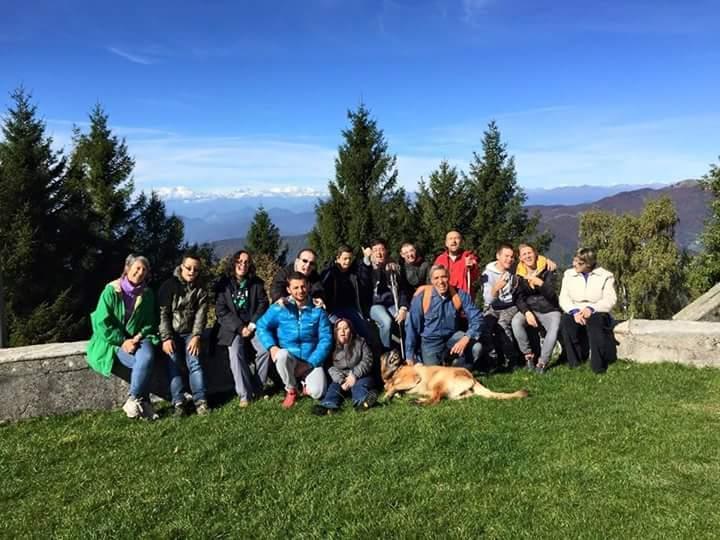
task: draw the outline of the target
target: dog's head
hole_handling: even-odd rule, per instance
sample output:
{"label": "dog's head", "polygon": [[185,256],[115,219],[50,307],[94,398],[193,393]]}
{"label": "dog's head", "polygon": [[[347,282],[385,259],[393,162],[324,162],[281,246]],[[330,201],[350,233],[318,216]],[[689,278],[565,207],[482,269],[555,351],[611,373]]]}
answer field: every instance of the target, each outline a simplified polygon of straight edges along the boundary
{"label": "dog's head", "polygon": [[400,353],[396,350],[391,350],[382,354],[380,358],[381,364],[381,375],[383,380],[387,380],[391,378],[396,371],[402,366],[403,360]]}

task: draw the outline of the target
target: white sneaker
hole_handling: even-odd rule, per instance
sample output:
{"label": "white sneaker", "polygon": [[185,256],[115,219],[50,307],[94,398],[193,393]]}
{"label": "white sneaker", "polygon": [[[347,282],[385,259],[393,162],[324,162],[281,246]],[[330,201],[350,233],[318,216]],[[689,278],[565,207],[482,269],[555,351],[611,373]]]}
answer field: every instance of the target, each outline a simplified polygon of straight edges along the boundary
{"label": "white sneaker", "polygon": [[141,415],[143,419],[149,420],[153,421],[159,419],[159,415],[155,411],[153,406],[149,399],[144,398],[140,398],[139,402],[141,411]]}
{"label": "white sneaker", "polygon": [[143,412],[141,401],[130,395],[122,408],[128,418],[134,419],[142,416]]}

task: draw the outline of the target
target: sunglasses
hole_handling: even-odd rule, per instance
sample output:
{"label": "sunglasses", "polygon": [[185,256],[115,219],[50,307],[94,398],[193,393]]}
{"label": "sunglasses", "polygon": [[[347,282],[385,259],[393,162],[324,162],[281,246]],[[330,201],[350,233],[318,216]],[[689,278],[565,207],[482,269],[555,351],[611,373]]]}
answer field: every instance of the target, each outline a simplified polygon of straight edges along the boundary
{"label": "sunglasses", "polygon": [[309,260],[304,258],[300,258],[301,262],[310,266],[315,266],[315,261],[313,260]]}

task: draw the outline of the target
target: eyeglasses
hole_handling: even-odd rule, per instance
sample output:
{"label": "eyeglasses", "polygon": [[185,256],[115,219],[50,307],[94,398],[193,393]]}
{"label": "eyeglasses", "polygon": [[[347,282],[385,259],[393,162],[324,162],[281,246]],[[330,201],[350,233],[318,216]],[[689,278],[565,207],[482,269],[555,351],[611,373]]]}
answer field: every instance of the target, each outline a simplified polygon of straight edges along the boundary
{"label": "eyeglasses", "polygon": [[300,260],[301,262],[310,266],[314,266],[315,265],[315,261],[302,258]]}

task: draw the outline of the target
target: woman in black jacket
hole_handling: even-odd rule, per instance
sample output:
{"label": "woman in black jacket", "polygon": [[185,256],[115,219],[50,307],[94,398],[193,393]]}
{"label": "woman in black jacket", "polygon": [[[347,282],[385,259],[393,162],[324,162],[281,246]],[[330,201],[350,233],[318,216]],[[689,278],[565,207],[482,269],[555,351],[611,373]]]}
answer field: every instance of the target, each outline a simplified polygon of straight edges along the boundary
{"label": "woman in black jacket", "polygon": [[[234,254],[230,260],[226,275],[219,282],[216,288],[216,314],[219,325],[218,344],[228,347],[230,365],[241,407],[247,407],[253,398],[259,396],[267,379],[269,367],[269,353],[261,345],[255,334],[256,321],[267,311],[269,303],[263,280],[256,276],[249,251],[241,250]],[[255,351],[255,375],[251,373],[249,367],[253,347]]]}
{"label": "woman in black jacket", "polygon": [[[519,261],[516,272],[519,279],[515,302],[519,310],[512,320],[512,330],[519,347],[525,358],[527,369],[544,373],[557,340],[561,314],[554,282],[555,273],[547,267],[548,261],[545,257],[539,256],[535,248],[528,244],[519,244]],[[535,365],[536,355],[531,346],[528,330],[544,335],[539,357]]]}

